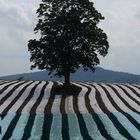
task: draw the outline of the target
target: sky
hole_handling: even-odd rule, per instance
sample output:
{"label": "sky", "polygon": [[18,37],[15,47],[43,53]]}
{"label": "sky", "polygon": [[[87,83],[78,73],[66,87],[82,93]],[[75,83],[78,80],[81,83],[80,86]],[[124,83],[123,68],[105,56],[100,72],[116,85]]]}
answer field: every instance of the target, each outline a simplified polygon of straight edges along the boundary
{"label": "sky", "polygon": [[[107,69],[118,71],[127,72],[136,74],[140,74],[140,1],[136,0],[94,0],[94,5],[97,10],[106,18],[100,22],[98,26],[104,30],[107,35],[110,46],[108,54],[105,58],[100,57],[100,67]],[[12,1],[6,0],[0,0],[0,59],[0,75],[9,75],[13,74],[30,72],[30,66],[31,64],[29,58],[30,58],[30,54],[28,50],[27,44],[29,39],[34,39],[36,36],[33,31],[37,22],[37,17],[36,10],[38,7],[41,0],[10,0]]]}

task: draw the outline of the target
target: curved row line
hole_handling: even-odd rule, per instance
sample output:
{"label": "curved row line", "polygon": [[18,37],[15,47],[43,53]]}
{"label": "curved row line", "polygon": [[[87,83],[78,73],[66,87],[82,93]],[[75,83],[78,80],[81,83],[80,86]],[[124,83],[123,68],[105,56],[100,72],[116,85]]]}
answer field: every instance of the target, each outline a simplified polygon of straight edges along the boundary
{"label": "curved row line", "polygon": [[[19,128],[19,124],[23,124],[22,129],[20,134],[19,139],[27,139],[34,136],[35,132],[37,132],[36,127],[38,120],[41,125],[39,130],[40,134],[38,139],[45,140],[51,137],[55,137],[54,133],[58,133],[57,136],[64,139],[70,139],[73,137],[79,136],[83,139],[92,140],[100,138],[105,139],[117,139],[115,138],[124,139],[138,139],[140,136],[140,123],[139,114],[140,116],[139,97],[140,93],[139,92],[138,87],[131,85],[121,85],[105,84],[77,83],[79,84],[73,83],[73,84],[80,87],[81,91],[77,94],[72,96],[61,95],[57,95],[52,92],[53,87],[60,83],[53,82],[25,81],[12,81],[4,83],[0,86],[0,102],[2,118],[2,125],[5,126],[2,130],[2,139],[13,139],[17,137],[16,131],[21,130]],[[71,123],[77,125],[74,132],[72,127]],[[55,129],[57,123],[61,124]]]}

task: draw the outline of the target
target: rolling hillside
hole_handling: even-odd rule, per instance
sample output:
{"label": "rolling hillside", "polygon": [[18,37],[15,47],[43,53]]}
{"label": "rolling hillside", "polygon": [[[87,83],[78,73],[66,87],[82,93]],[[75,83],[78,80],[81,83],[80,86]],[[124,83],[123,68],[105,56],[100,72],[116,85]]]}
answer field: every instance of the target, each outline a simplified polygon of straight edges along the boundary
{"label": "rolling hillside", "polygon": [[2,130],[1,137],[0,135],[1,140],[24,140],[28,139],[39,140],[139,140],[140,136],[140,84],[111,84],[99,83],[101,84],[93,83],[71,83],[80,89],[78,93],[68,96],[64,94],[55,94],[52,92],[55,85],[60,85],[63,83],[59,82],[33,81],[6,81],[0,80],[0,111],[2,122],[1,121]]}
{"label": "rolling hillside", "polygon": [[[85,72],[81,69],[80,69],[75,73],[71,75],[71,81],[76,82],[93,82],[116,83],[140,83],[140,75],[136,75],[127,73],[111,71],[112,70],[106,70],[102,68],[97,67],[94,73],[90,71]],[[13,75],[9,76],[0,77],[0,79],[9,80],[16,80],[22,78],[25,80],[35,80],[44,81],[42,80],[49,81],[63,81],[63,78],[54,77],[52,76],[48,76],[48,72],[46,71],[41,71],[39,72],[29,73]]]}

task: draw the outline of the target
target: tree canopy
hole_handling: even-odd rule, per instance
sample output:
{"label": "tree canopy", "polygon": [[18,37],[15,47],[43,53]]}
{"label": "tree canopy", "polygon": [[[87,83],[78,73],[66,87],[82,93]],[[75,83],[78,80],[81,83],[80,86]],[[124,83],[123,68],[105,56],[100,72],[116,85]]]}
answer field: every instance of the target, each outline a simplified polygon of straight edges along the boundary
{"label": "tree canopy", "polygon": [[30,69],[37,68],[42,70],[45,69],[51,73],[55,72],[54,74],[65,77],[65,83],[69,84],[70,73],[74,73],[79,67],[83,67],[86,70],[90,69],[94,71],[96,65],[100,63],[98,56],[100,55],[105,56],[108,52],[109,44],[107,40],[107,36],[102,29],[97,26],[100,21],[105,18],[94,8],[94,3],[87,0],[42,0],[41,4],[37,10],[38,18],[38,22],[34,30],[35,32],[40,34],[39,39],[33,39],[29,40],[28,48],[31,54],[30,62],[34,62]]}

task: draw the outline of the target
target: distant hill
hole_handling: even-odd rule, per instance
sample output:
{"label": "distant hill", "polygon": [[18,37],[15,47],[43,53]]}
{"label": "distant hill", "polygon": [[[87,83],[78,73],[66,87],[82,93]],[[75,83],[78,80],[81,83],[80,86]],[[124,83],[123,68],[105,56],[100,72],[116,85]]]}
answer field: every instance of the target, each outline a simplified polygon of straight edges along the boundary
{"label": "distant hill", "polygon": [[[94,73],[90,71],[88,71],[84,72],[83,69],[79,69],[76,73],[72,74],[71,75],[71,81],[76,82],[96,82],[113,83],[140,83],[140,75],[131,74],[122,72],[117,72],[109,70],[106,70],[102,68],[98,67],[97,67]],[[25,80],[36,80],[43,81],[41,80],[52,81],[63,81],[63,77],[61,78],[56,77],[52,76],[49,76],[47,71],[40,71],[38,72],[28,73],[13,75],[0,77],[0,79],[7,80],[18,80],[16,79]]]}

